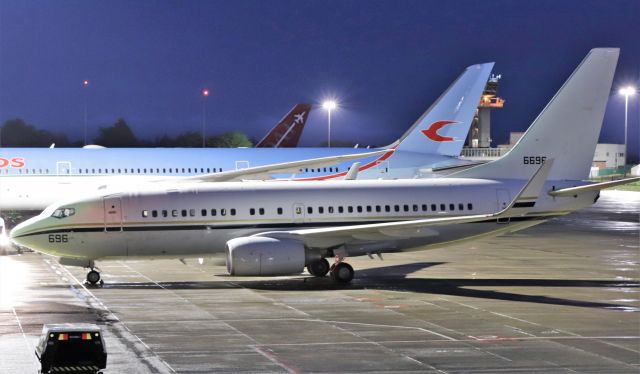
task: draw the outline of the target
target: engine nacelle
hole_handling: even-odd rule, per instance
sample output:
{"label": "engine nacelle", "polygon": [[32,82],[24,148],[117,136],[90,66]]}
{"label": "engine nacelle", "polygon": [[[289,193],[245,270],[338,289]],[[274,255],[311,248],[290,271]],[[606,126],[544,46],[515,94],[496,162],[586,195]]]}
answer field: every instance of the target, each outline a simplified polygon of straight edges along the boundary
{"label": "engine nacelle", "polygon": [[229,240],[226,244],[227,260],[227,270],[232,275],[249,276],[282,275],[301,273],[305,265],[305,248],[303,243],[299,241],[288,239],[280,239],[265,237],[241,237]]}

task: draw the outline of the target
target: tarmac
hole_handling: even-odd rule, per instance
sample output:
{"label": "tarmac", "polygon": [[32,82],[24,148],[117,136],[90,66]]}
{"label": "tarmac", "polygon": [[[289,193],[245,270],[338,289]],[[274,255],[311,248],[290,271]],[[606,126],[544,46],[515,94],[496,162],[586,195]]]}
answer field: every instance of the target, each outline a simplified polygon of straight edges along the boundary
{"label": "tarmac", "polygon": [[227,277],[223,259],[187,260],[185,265],[177,260],[98,262],[105,284],[102,288],[84,286],[85,269],[60,266],[54,258],[34,253],[0,255],[0,373],[36,373],[39,367],[34,351],[43,324],[69,322],[96,323],[102,327],[108,351],[108,365],[104,373],[313,372],[526,373],[639,373],[640,365],[640,192],[604,191],[598,203],[589,208],[510,235],[433,250],[385,255],[384,260],[364,258],[348,258],[356,270],[356,279],[349,286],[336,286],[328,279],[313,279],[306,275],[271,278]]}

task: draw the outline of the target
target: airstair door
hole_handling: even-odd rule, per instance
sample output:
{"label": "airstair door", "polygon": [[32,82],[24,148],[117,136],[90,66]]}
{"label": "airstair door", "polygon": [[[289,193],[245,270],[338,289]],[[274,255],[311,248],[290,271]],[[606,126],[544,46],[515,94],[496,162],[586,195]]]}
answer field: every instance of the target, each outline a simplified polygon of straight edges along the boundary
{"label": "airstair door", "polygon": [[119,196],[111,196],[103,198],[104,206],[104,213],[105,231],[121,231],[122,227],[122,219],[121,200]]}

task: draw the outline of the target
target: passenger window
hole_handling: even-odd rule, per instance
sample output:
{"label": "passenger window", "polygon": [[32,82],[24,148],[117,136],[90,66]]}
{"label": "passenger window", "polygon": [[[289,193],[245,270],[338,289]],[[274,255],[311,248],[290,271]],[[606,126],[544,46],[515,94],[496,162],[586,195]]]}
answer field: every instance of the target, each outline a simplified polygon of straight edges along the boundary
{"label": "passenger window", "polygon": [[400,206],[398,205],[394,205],[394,210],[395,212],[399,212],[400,210]]}
{"label": "passenger window", "polygon": [[348,206],[348,213],[353,213],[353,206]]}
{"label": "passenger window", "polygon": [[147,218],[148,216],[148,210],[143,210],[142,212],[142,216],[143,218]]}
{"label": "passenger window", "polygon": [[390,205],[385,205],[385,212],[390,212],[391,210],[391,209]]}
{"label": "passenger window", "polygon": [[172,210],[172,217],[178,217],[178,210]]}
{"label": "passenger window", "polygon": [[186,217],[187,215],[187,211],[186,209],[182,209],[181,213],[182,217]]}
{"label": "passenger window", "polygon": [[404,212],[408,212],[409,210],[409,206],[405,204],[403,207],[404,208]]}
{"label": "passenger window", "polygon": [[464,211],[464,204],[460,203],[458,205],[458,209],[462,211],[463,209]]}
{"label": "passenger window", "polygon": [[428,208],[427,204],[422,204],[422,211],[425,212],[429,209]]}
{"label": "passenger window", "polygon": [[370,206],[366,206],[366,211],[368,212],[372,212],[372,207]]}
{"label": "passenger window", "polygon": [[436,211],[437,209],[437,205],[435,204],[431,204],[431,209],[432,211]]}
{"label": "passenger window", "polygon": [[168,211],[166,210],[162,210],[162,215],[163,217],[167,217],[168,215]]}
{"label": "passenger window", "polygon": [[201,216],[207,216],[207,210],[205,209],[201,209]]}
{"label": "passenger window", "polygon": [[215,209],[211,209],[211,216],[216,216],[217,214],[217,210]]}
{"label": "passenger window", "polygon": [[357,212],[360,213],[363,211],[363,207],[361,206],[357,206]]}
{"label": "passenger window", "polygon": [[152,210],[152,217],[154,217],[154,218],[158,216],[158,214],[157,210]]}
{"label": "passenger window", "polygon": [[318,212],[319,214],[323,214],[324,212],[324,207],[320,206],[319,208],[318,206]]}
{"label": "passenger window", "polygon": [[195,217],[196,213],[196,210],[195,209],[191,209],[189,210],[189,214],[191,217]]}
{"label": "passenger window", "polygon": [[334,213],[334,208],[333,206],[329,206],[328,209],[328,213]]}
{"label": "passenger window", "polygon": [[378,213],[382,211],[380,210],[382,210],[380,205],[376,205],[376,212],[378,212]]}
{"label": "passenger window", "polygon": [[341,213],[345,212],[344,211],[344,207],[343,206],[339,206],[338,208],[338,212]]}
{"label": "passenger window", "polygon": [[255,215],[255,210],[254,208],[250,208],[249,212],[251,216]]}
{"label": "passenger window", "polygon": [[220,209],[220,212],[221,216],[226,216],[226,209],[222,208],[224,209]]}
{"label": "passenger window", "polygon": [[454,211],[455,209],[455,204],[451,203],[449,205],[449,210]]}
{"label": "passenger window", "polygon": [[473,205],[470,203],[467,204],[467,209],[470,210],[474,209],[473,208]]}
{"label": "passenger window", "polygon": [[232,208],[231,210],[230,208],[230,214],[233,216],[237,215],[236,214],[236,209]]}
{"label": "passenger window", "polygon": [[307,212],[308,214],[312,214],[313,212],[313,208],[311,207],[307,207]]}
{"label": "passenger window", "polygon": [[277,213],[278,215],[282,215],[283,213],[283,208],[279,207],[278,209],[277,207]]}
{"label": "passenger window", "polygon": [[413,207],[413,212],[418,212],[419,208],[418,210],[418,205],[414,204]]}
{"label": "passenger window", "polygon": [[444,204],[440,204],[440,211],[445,211],[446,209],[446,205]]}
{"label": "passenger window", "polygon": [[259,208],[259,213],[260,215],[264,215],[265,213],[265,212],[264,208]]}

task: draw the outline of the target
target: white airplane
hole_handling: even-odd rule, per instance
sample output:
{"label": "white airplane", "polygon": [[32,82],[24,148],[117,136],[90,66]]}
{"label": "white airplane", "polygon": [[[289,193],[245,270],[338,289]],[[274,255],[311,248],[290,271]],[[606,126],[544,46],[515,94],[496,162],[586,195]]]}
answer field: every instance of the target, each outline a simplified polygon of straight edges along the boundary
{"label": "white airplane", "polygon": [[492,68],[493,62],[469,66],[399,140],[386,147],[374,150],[359,148],[282,148],[292,140],[296,140],[302,123],[308,116],[308,107],[298,106],[273,129],[271,135],[259,142],[264,147],[252,148],[104,148],[92,149],[0,148],[0,209],[40,210],[61,199],[102,189],[120,189],[171,180],[209,182],[273,179],[283,178],[308,180],[345,178],[355,159],[363,162],[358,168],[362,179],[384,179],[413,177],[424,168],[470,164],[458,158]]}
{"label": "white airplane", "polygon": [[[583,180],[588,174],[603,118],[619,53],[618,49],[601,48],[592,50],[534,122],[516,146],[501,159],[444,178],[367,181],[284,182],[280,183],[256,182],[158,186],[144,190],[134,190],[67,201],[50,206],[39,215],[17,226],[11,233],[11,238],[20,244],[44,253],[62,257],[62,263],[88,266],[87,282],[100,282],[100,275],[94,268],[96,260],[143,258],[170,258],[203,257],[218,252],[226,252],[227,267],[230,274],[259,276],[301,273],[305,266],[311,275],[324,276],[329,272],[336,282],[352,281],[354,269],[343,260],[351,256],[432,248],[451,243],[520,230],[587,206],[596,201],[602,188],[639,179],[593,184]],[[326,258],[336,258],[331,267]]]}

